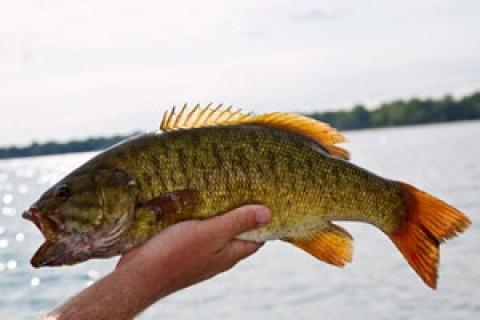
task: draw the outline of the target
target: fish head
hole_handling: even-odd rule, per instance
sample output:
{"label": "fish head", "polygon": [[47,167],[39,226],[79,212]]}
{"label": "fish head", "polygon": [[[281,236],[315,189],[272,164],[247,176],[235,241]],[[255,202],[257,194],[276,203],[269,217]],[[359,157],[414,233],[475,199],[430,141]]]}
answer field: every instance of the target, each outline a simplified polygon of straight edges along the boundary
{"label": "fish head", "polygon": [[44,193],[28,210],[23,213],[23,217],[33,222],[40,230],[45,238],[45,241],[30,260],[33,267],[71,265],[96,257],[109,257],[122,252],[122,246],[126,240],[135,209],[136,189],[135,181],[124,171],[116,169],[102,169],[97,170],[74,172],[67,176]]}

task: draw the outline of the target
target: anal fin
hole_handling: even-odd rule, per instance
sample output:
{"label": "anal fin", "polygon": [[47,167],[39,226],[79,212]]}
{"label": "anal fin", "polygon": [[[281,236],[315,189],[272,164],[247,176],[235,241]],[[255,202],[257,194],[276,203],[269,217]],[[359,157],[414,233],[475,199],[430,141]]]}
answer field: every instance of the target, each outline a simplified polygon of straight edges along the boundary
{"label": "anal fin", "polygon": [[318,259],[325,262],[342,268],[347,263],[352,261],[352,246],[353,238],[348,232],[339,226],[331,223],[327,227],[316,233],[310,235],[304,238],[294,238],[282,239],[307,252]]}

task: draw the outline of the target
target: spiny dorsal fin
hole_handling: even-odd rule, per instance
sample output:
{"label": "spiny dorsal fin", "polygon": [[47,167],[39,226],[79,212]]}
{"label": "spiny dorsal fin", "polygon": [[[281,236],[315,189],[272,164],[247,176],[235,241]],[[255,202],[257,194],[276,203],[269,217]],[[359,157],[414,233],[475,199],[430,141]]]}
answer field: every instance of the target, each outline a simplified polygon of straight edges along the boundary
{"label": "spiny dorsal fin", "polygon": [[177,114],[174,106],[170,112],[165,111],[160,127],[161,131],[170,131],[178,129],[196,128],[210,126],[252,124],[279,128],[302,135],[309,137],[320,144],[331,154],[346,160],[350,159],[348,151],[335,145],[339,143],[347,141],[344,136],[336,130],[327,124],[298,114],[278,112],[268,113],[255,116],[249,113],[242,113],[241,109],[234,111],[232,107],[224,108],[222,104],[214,108],[211,103],[202,108],[197,104],[192,110],[188,111],[188,107],[185,103],[179,113]]}
{"label": "spiny dorsal fin", "polygon": [[241,109],[236,110],[232,110],[232,106],[224,108],[222,104],[215,107],[213,107],[211,103],[202,108],[198,103],[192,110],[187,111],[188,107],[186,103],[177,115],[175,105],[169,112],[165,111],[160,127],[161,131],[170,131],[180,129],[194,128],[219,125],[229,125],[238,124],[240,121],[254,118],[249,112],[248,114],[241,112]]}

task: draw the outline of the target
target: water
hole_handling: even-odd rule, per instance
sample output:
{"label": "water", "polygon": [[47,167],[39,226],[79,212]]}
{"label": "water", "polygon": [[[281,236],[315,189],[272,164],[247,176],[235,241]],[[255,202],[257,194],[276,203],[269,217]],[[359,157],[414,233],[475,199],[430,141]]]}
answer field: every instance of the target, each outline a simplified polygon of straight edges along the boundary
{"label": "water", "polygon": [[[391,242],[379,231],[371,226],[352,223],[341,223],[355,238],[354,262],[342,270],[319,262],[301,251],[281,242],[268,243],[259,253],[236,266],[233,270],[162,300],[143,314],[140,319],[174,318],[179,319],[205,318],[218,319],[315,319],[471,319],[480,317],[480,267],[480,217],[480,122],[473,122],[392,129],[373,130],[347,133],[354,162],[390,178],[406,181],[431,192],[469,214],[473,222],[472,227],[460,237],[442,246],[439,287],[437,291],[430,290],[420,281]],[[79,154],[0,161],[0,311],[3,319],[29,319],[39,315],[112,270],[117,259],[90,261],[77,266],[36,270],[29,265],[29,258],[41,242],[41,235],[33,225],[20,217],[22,211],[58,178],[91,157],[93,153]]]}

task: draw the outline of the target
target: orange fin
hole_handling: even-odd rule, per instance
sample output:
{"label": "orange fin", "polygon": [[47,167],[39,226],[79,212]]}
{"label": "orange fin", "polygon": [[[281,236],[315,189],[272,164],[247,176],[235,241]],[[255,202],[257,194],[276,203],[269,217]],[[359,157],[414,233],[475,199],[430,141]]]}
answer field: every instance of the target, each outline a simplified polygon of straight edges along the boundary
{"label": "orange fin", "polygon": [[312,139],[323,146],[326,150],[330,154],[348,161],[350,156],[348,151],[336,145],[337,143],[346,142],[346,138],[335,129],[331,127],[327,124],[304,116],[292,113],[287,113],[276,112],[259,115],[254,117],[250,120],[242,123],[254,124],[275,127],[306,136]]}
{"label": "orange fin", "polygon": [[321,231],[313,234],[308,237],[300,239],[281,239],[288,242],[289,242],[295,246],[304,250],[316,258],[325,262],[342,268],[347,263],[352,261],[352,244],[353,238],[345,229],[333,224],[329,224],[329,226]]}
{"label": "orange fin", "polygon": [[202,108],[198,103],[195,107],[189,111],[186,103],[177,115],[175,106],[169,111],[165,112],[160,125],[160,130],[165,131],[170,131],[180,129],[194,128],[219,125],[231,125],[238,124],[239,121],[252,118],[251,114],[241,112],[241,109],[236,110],[232,110],[232,106],[224,108],[222,104],[215,107],[213,107],[211,103]]}
{"label": "orange fin", "polygon": [[437,273],[439,258],[439,245],[446,239],[452,238],[467,228],[471,223],[469,219],[463,213],[442,201],[410,185],[399,182],[400,186],[407,193],[409,200],[408,211],[405,222],[396,230],[389,235],[392,240],[412,267],[428,286],[435,289],[437,285]]}
{"label": "orange fin", "polygon": [[244,113],[240,110],[234,111],[231,106],[225,109],[222,105],[213,108],[211,103],[203,108],[197,105],[189,112],[186,103],[177,115],[174,106],[170,112],[165,112],[160,127],[161,131],[170,131],[178,129],[195,128],[209,126],[232,125],[253,124],[278,128],[306,136],[320,144],[332,155],[347,160],[350,158],[348,151],[336,145],[338,143],[347,141],[344,136],[336,130],[327,124],[298,114],[277,112],[258,115],[256,116],[249,113]]}

